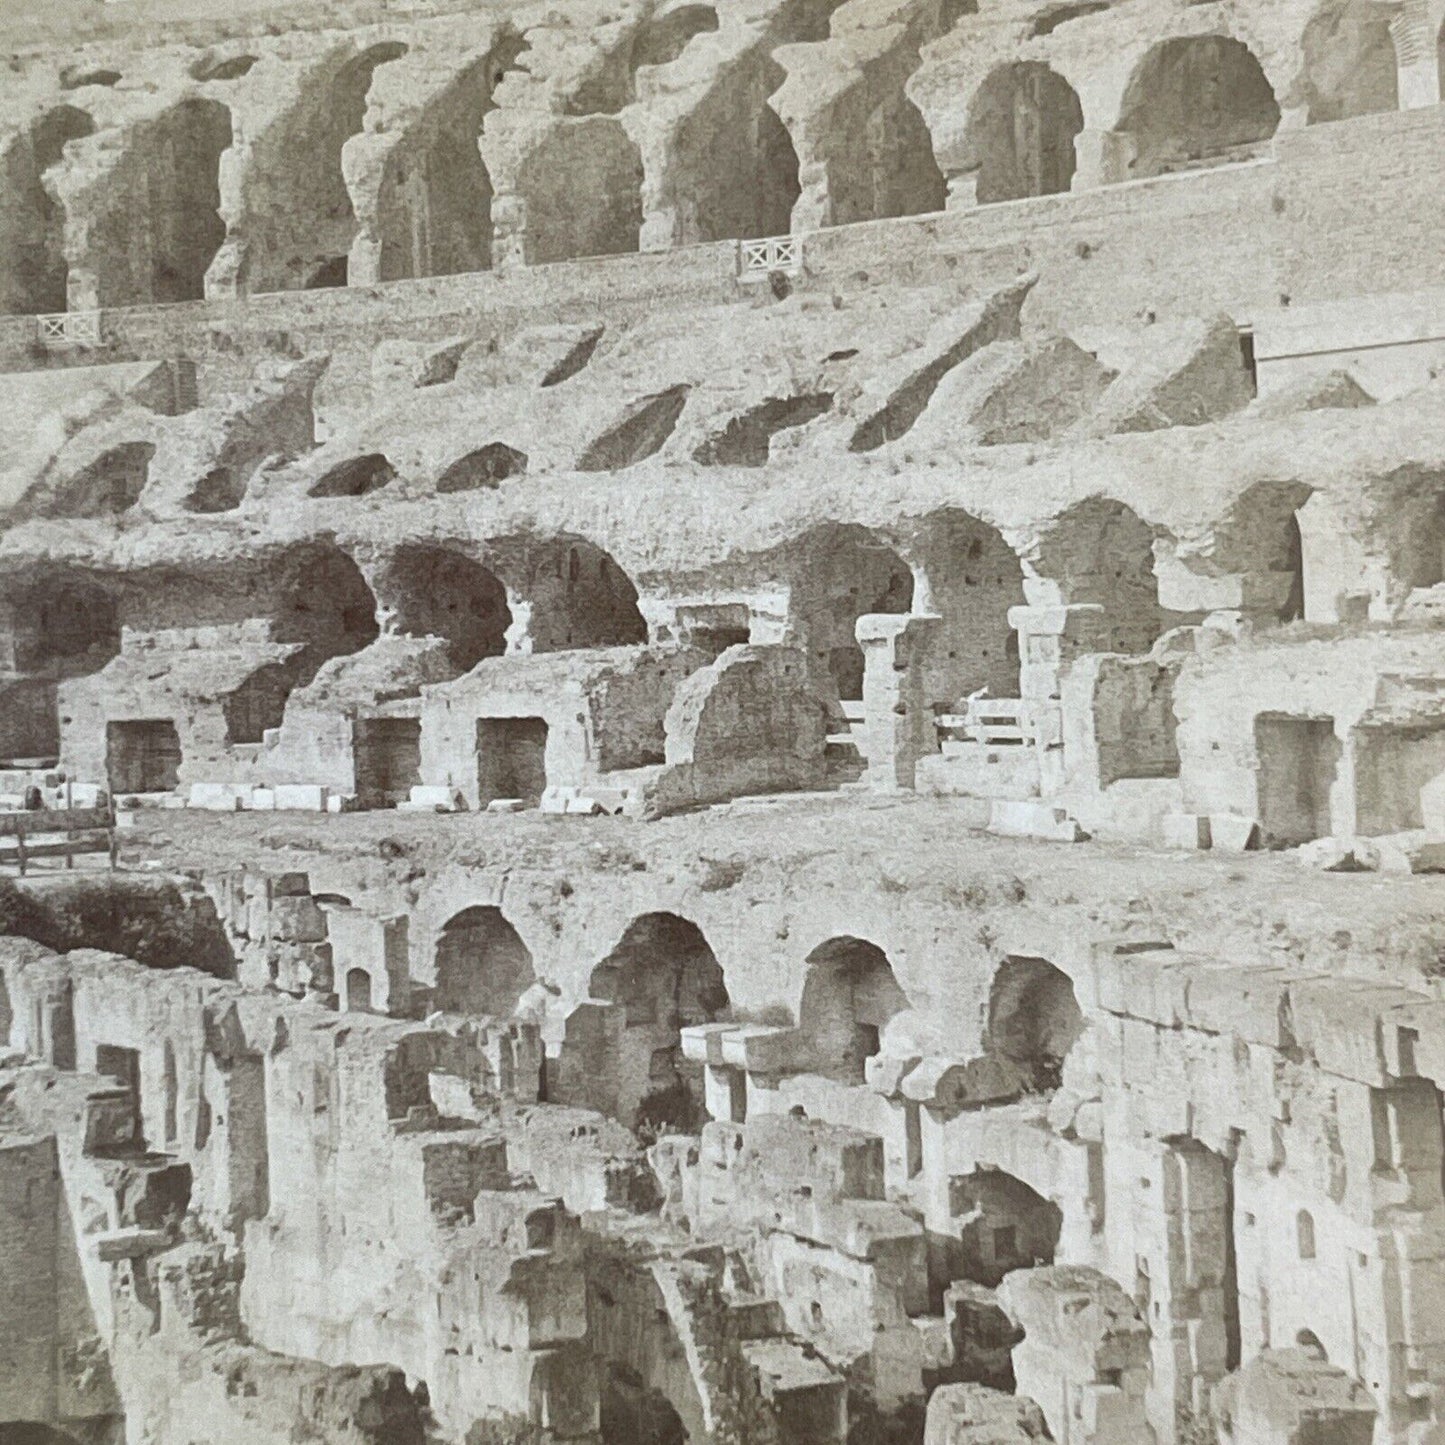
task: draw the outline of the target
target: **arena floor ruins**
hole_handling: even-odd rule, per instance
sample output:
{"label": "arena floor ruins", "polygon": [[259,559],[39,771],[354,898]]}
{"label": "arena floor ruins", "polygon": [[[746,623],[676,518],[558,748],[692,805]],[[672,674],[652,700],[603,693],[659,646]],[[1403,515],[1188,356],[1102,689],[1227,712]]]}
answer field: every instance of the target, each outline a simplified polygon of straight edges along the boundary
{"label": "arena floor ruins", "polygon": [[0,0],[0,1118],[0,1445],[1445,1445],[1445,0],[296,0]]}

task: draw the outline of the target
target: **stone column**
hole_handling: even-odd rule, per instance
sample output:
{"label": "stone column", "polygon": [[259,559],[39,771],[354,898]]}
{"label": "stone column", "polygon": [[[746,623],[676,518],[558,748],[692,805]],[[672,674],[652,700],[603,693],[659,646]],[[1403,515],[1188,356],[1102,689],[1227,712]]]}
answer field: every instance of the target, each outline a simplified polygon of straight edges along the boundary
{"label": "stone column", "polygon": [[914,789],[917,760],[937,750],[936,733],[924,686],[924,668],[931,647],[936,643],[943,619],[930,615],[868,614],[857,619],[856,636],[865,656],[863,695],[868,757],[868,782],[873,791],[888,792]]}
{"label": "stone column", "polygon": [[1076,167],[1071,186],[1072,191],[1083,191],[1132,179],[1131,168],[1137,156],[1137,144],[1133,136],[1126,132],[1092,129],[1085,129],[1075,137]]}

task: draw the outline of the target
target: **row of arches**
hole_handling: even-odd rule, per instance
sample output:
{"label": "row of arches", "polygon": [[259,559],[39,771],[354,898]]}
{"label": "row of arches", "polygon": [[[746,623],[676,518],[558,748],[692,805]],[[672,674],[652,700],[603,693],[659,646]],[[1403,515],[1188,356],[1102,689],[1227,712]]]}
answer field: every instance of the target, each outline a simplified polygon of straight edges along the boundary
{"label": "row of arches", "polygon": [[[699,924],[677,913],[657,910],[634,918],[589,974],[584,1004],[615,1005],[618,1034],[605,1056],[587,1055],[594,1104],[604,1095],[610,1113],[639,1132],[694,1131],[706,1117],[700,1066],[684,1059],[682,1029],[734,1018],[723,967]],[[842,934],[818,944],[805,958],[802,990],[795,1007],[797,1069],[850,1086],[864,1083],[868,1060],[883,1052],[885,1030],[912,1006],[883,947],[865,938]],[[518,931],[495,905],[463,908],[436,931],[432,952],[431,1005],[443,1011],[498,1018],[533,1013],[542,997],[530,951]],[[1026,1087],[1045,1093],[1059,1087],[1065,1058],[1085,1027],[1069,976],[1043,958],[1009,956],[999,966],[991,982],[982,1029],[983,1050],[1014,1063]],[[562,1051],[594,1045],[594,1034],[573,1030],[570,1020]]]}
{"label": "row of arches", "polygon": [[[364,233],[375,252],[365,282],[488,269],[498,236],[521,227],[509,250],[529,264],[637,251],[644,240],[644,157],[616,113],[633,95],[621,71],[578,95],[508,178],[507,219],[493,217],[494,186],[481,141],[496,89],[526,54],[525,39],[508,34],[424,107],[406,134],[383,154],[378,185],[359,216],[342,160],[348,144],[359,139],[377,73],[408,53],[402,41],[381,42],[319,66],[287,113],[234,162],[239,167],[240,207],[231,238],[242,251],[213,283],[255,292],[348,284],[350,255]],[[1247,156],[1271,139],[1286,105],[1308,125],[1399,108],[1399,66],[1388,8],[1360,0],[1333,0],[1311,19],[1301,38],[1299,78],[1289,96],[1280,97],[1247,44],[1224,34],[1173,37],[1151,48],[1136,65],[1117,112],[1101,124],[1086,116],[1079,90],[1054,67],[1036,59],[1002,64],[986,76],[968,104],[959,172],[980,204],[1068,191],[1078,168],[1076,143],[1087,126],[1111,137],[1119,159],[1099,179],[1138,179]],[[784,79],[780,66],[764,55],[703,98],[668,148],[667,172],[646,185],[672,220],[646,244],[689,244],[787,233],[802,193],[798,156],[787,128],[767,103]],[[97,233],[129,234],[146,258],[127,282],[100,286],[102,304],[199,300],[229,233],[221,217],[221,168],[235,135],[228,105],[210,95],[191,97],[137,128],[131,143],[144,171],[143,198],[133,184],[119,190]],[[69,144],[94,133],[94,117],[68,101],[38,117],[5,153],[5,183],[12,196],[0,238],[5,311],[42,312],[64,309],[67,265],[64,210],[51,179]],[[943,206],[943,185],[927,127],[901,90],[870,122],[900,133],[865,137],[869,149],[892,158],[861,191],[840,168],[827,218],[829,224],[933,211]],[[709,6],[678,10],[660,51],[640,43],[638,64],[654,64],[717,24]]]}

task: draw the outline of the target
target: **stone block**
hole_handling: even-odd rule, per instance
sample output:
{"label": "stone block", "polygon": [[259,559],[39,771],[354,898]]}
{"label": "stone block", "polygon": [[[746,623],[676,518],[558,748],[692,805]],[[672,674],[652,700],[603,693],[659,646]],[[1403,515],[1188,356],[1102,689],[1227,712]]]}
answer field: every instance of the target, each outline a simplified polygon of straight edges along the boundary
{"label": "stone block", "polygon": [[258,787],[252,791],[251,809],[255,811],[274,811],[276,807],[276,794],[274,789]]}
{"label": "stone block", "polygon": [[1011,800],[993,800],[990,807],[989,831],[1001,836],[1073,843],[1084,841],[1086,835],[1075,819],[1070,817],[1065,809],[1047,803]]}
{"label": "stone block", "polygon": [[301,811],[322,812],[327,810],[328,789],[323,786],[307,784],[277,784],[274,789],[276,809],[282,811]]}
{"label": "stone block", "polygon": [[213,783],[196,783],[191,785],[187,801],[189,807],[213,811],[228,812],[240,811],[241,801],[234,785]]}
{"label": "stone block", "polygon": [[1210,819],[1207,815],[1189,814],[1166,814],[1161,821],[1161,832],[1163,844],[1166,848],[1189,850],[1208,850],[1212,844]]}
{"label": "stone block", "polygon": [[[486,806],[486,812],[500,814],[512,814],[526,811],[527,803],[525,799],[519,798],[497,798],[489,801]],[[552,807],[545,807],[545,798],[543,811],[552,812],[565,812],[565,806],[560,808]]]}
{"label": "stone block", "polygon": [[1254,850],[1260,847],[1260,829],[1257,819],[1231,814],[1214,814],[1209,817],[1212,846],[1215,851],[1238,852]]}
{"label": "stone block", "polygon": [[407,800],[401,807],[411,811],[456,812],[465,810],[465,801],[460,790],[446,785],[413,785]]}
{"label": "stone block", "polygon": [[166,1231],[156,1229],[130,1228],[104,1232],[93,1237],[97,1256],[102,1262],[112,1263],[142,1258],[166,1249],[171,1241]]}

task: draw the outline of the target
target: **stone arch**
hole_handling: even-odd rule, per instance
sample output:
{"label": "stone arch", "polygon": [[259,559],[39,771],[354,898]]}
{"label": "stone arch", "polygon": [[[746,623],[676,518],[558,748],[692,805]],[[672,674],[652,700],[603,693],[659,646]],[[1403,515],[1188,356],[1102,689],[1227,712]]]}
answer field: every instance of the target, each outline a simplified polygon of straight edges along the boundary
{"label": "stone arch", "polygon": [[1319,1336],[1310,1329],[1302,1329],[1296,1333],[1295,1346],[1310,1358],[1321,1363],[1328,1363],[1328,1354]]}
{"label": "stone arch", "polygon": [[331,542],[300,546],[283,561],[279,583],[272,605],[272,637],[279,642],[303,642],[306,661],[312,672],[326,659],[359,651],[379,636],[376,598],[354,559]]}
{"label": "stone arch", "polygon": [[49,567],[7,593],[6,608],[12,665],[18,673],[44,673],[57,677],[84,675],[98,670],[120,651],[120,622],[116,596],[92,577],[65,566]]}
{"label": "stone arch", "polygon": [[1394,111],[1399,108],[1398,61],[1390,26],[1392,10],[1366,0],[1325,0],[1305,27],[1301,40],[1302,66],[1300,89],[1309,124],[1342,120],[1365,114]]}
{"label": "stone arch", "polygon": [[1117,130],[1131,136],[1135,150],[1129,173],[1133,180],[1245,158],[1271,139],[1279,125],[1280,108],[1272,88],[1257,58],[1244,43],[1223,35],[1203,35],[1168,39],[1156,45],[1140,61],[1127,85]]}
{"label": "stone arch", "polygon": [[[230,109],[215,100],[193,98],[180,102],[156,123],[148,149],[145,219],[149,227],[149,301],[158,303],[198,300],[204,298],[206,273],[227,234],[219,213],[221,202],[219,171],[221,156],[233,143]],[[133,214],[126,221],[134,227],[142,218]]]}
{"label": "stone arch", "polygon": [[69,105],[57,105],[31,123],[4,153],[2,173],[8,202],[0,216],[0,311],[9,314],[57,313],[67,309],[67,265],[64,250],[64,208],[44,183],[46,173],[61,162],[67,143],[93,134],[95,125],[89,113]]}
{"label": "stone arch", "polygon": [[809,954],[798,1014],[798,1028],[810,1071],[851,1085],[864,1083],[866,1060],[880,1053],[882,1028],[896,1015],[909,1007],[908,999],[896,979],[886,953],[875,944],[854,936],[840,936],[822,943]]}
{"label": "stone arch", "polygon": [[959,1223],[958,1269],[964,1278],[995,1288],[1008,1272],[1053,1264],[1062,1227],[1062,1210],[1019,1178],[1000,1169],[983,1167],[949,1180],[949,1212]]}
{"label": "stone arch", "polygon": [[1240,575],[1244,580],[1242,601],[1245,610],[1265,618],[1271,614],[1284,623],[1304,616],[1305,569],[1299,512],[1313,493],[1308,484],[1267,480],[1251,484],[1234,501],[1202,541],[1179,547],[1179,555],[1191,569],[1205,576]]}
{"label": "stone arch", "polygon": [[986,77],[971,102],[965,136],[965,165],[976,176],[976,201],[985,204],[1069,191],[1076,166],[1075,139],[1085,127],[1080,98],[1066,80],[1043,62],[1023,61],[1000,66]]}
{"label": "stone arch", "polygon": [[806,535],[798,545],[800,562],[793,581],[790,604],[791,622],[820,679],[830,679],[844,701],[862,699],[863,654],[854,634],[858,617],[872,613],[907,614],[913,606],[913,573],[899,554],[859,525],[828,525]]}
{"label": "stone arch", "polygon": [[484,118],[495,107],[495,89],[528,46],[520,36],[509,32],[485,55],[461,72],[386,155],[376,202],[376,228],[379,245],[378,280],[470,273],[491,268],[493,180],[479,150]]}
{"label": "stone arch", "polygon": [[524,203],[525,227],[521,243],[522,258],[528,265],[637,252],[642,221],[642,160],[637,146],[617,119],[599,115],[573,119],[560,119],[520,165],[515,184],[515,195]]}
{"label": "stone arch", "polygon": [[517,621],[514,649],[542,653],[581,648],[640,644],[647,639],[647,626],[640,610],[636,586],[611,554],[580,537],[561,536],[530,543],[514,551],[506,541],[492,544],[498,570],[510,581]]}
{"label": "stone arch", "polygon": [[458,551],[442,546],[409,543],[397,549],[386,566],[380,586],[390,613],[387,630],[404,636],[441,638],[446,641],[451,662],[461,671],[468,671],[484,658],[499,655],[506,651],[508,630],[512,622],[506,589],[491,571]]}
{"label": "stone arch", "polygon": [[244,289],[255,293],[347,284],[347,259],[359,228],[341,162],[346,142],[363,129],[369,94],[376,69],[407,54],[408,46],[398,41],[379,41],[359,50],[334,53],[302,78],[293,103],[248,148],[240,181],[239,213],[231,218],[243,251]]}
{"label": "stone arch", "polygon": [[304,546],[283,562],[275,590],[265,605],[272,611],[271,632],[274,641],[302,644],[294,654],[279,662],[266,663],[251,673],[221,701],[228,744],[262,743],[268,731],[281,726],[291,692],[312,682],[326,661],[360,651],[379,636],[376,599],[354,560],[338,548],[323,544]]}
{"label": "stone arch", "polygon": [[472,906],[457,913],[439,930],[434,947],[434,1005],[438,1010],[507,1019],[535,978],[532,955],[516,930],[496,906]]}
{"label": "stone arch", "polygon": [[675,913],[654,912],[635,919],[589,977],[589,997],[620,1006],[625,1018],[612,1081],[616,1091],[616,1118],[645,1133],[695,1131],[706,1117],[700,1068],[682,1057],[681,1029],[727,1017],[730,1004],[721,966],[700,927]]}
{"label": "stone arch", "polygon": [[993,698],[1014,697],[1020,692],[1017,636],[1009,622],[1009,609],[1025,605],[1022,562],[998,529],[962,510],[949,508],[927,519],[919,528],[908,555],[920,570],[927,596],[916,601],[914,610],[942,617],[940,644],[931,657],[926,681],[928,702],[953,706],[983,686]]}
{"label": "stone arch", "polygon": [[1165,623],[1154,566],[1153,531],[1131,508],[1118,500],[1096,496],[1072,506],[1045,529],[1030,568],[1038,580],[1025,586],[1027,591],[1044,594],[1030,598],[1041,604],[1096,605],[1102,609],[1097,650],[1129,654],[1148,651],[1160,635]]}
{"label": "stone arch", "polygon": [[987,1051],[1009,1059],[1029,1076],[1035,1088],[1045,1090],[1059,1087],[1065,1057],[1084,1030],[1085,1022],[1069,976],[1042,958],[1011,956],[998,969],[990,986],[984,1042]]}
{"label": "stone arch", "polygon": [[743,68],[731,84],[717,87],[682,125],[677,137],[674,186],[686,195],[680,206],[681,244],[757,238],[789,233],[793,209],[801,194],[798,157],[786,127],[766,99],[781,86],[785,73],[769,58],[754,66]]}

